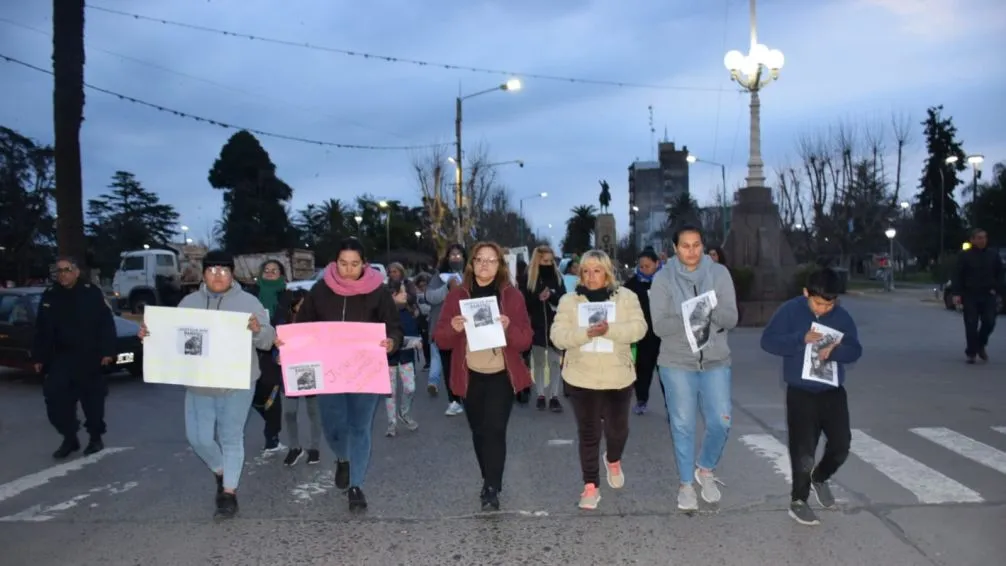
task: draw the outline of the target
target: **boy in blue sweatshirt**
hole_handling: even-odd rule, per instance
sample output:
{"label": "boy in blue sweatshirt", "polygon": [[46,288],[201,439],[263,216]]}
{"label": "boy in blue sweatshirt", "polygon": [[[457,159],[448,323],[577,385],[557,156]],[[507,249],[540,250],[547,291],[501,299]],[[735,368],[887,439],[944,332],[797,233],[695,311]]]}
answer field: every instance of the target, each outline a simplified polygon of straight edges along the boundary
{"label": "boy in blue sweatshirt", "polygon": [[[858,361],[862,354],[856,324],[848,312],[836,303],[841,285],[835,271],[824,269],[810,275],[802,296],[789,300],[778,309],[762,333],[761,346],[767,353],[783,357],[783,376],[787,386],[786,399],[789,453],[792,470],[792,488],[789,515],[801,525],[818,525],[820,520],[806,502],[812,490],[820,506],[830,508],[834,506],[835,500],[827,483],[847,458],[851,443],[851,431],[846,391],[844,387],[846,365]],[[802,376],[805,347],[821,340],[825,336],[810,329],[815,322],[844,334],[841,341],[821,348],[818,355],[821,361],[836,362],[838,377],[837,386],[818,381],[805,380]],[[822,431],[827,441],[823,457],[815,466],[816,449]]]}

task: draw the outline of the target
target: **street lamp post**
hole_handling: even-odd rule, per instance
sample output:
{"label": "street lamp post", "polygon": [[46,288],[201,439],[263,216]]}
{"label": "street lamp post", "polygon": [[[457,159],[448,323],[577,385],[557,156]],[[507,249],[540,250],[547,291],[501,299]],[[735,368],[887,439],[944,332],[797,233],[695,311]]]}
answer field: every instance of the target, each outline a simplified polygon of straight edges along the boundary
{"label": "street lamp post", "polygon": [[721,243],[725,242],[728,230],[727,209],[726,184],[725,165],[718,163],[697,158],[693,155],[689,154],[685,159],[689,164],[693,164],[699,162],[720,167],[721,171],[721,212],[722,218],[723,240]]}
{"label": "street lamp post", "polygon": [[885,231],[885,235],[889,240],[889,267],[887,291],[894,291],[894,241],[897,231],[893,227],[888,229]]}
{"label": "street lamp post", "polygon": [[978,227],[978,208],[977,204],[978,190],[978,181],[981,176],[981,167],[984,161],[984,156],[980,154],[973,154],[966,157],[967,163],[972,166],[973,175],[972,198],[973,229]]}
{"label": "street lamp post", "polygon": [[357,235],[358,239],[360,238],[361,226],[363,219],[362,215],[357,214],[354,218],[355,221],[357,225]]}
{"label": "street lamp post", "polygon": [[181,224],[180,229],[182,233],[182,242],[183,244],[187,243],[189,239],[188,240],[187,234],[190,228],[186,225],[182,225]]}
{"label": "street lamp post", "polygon": [[747,56],[735,49],[729,52],[724,56],[724,64],[731,74],[731,78],[750,94],[750,117],[748,174],[746,180],[746,187],[765,187],[764,163],[761,156],[760,141],[760,102],[759,91],[778,78],[785,61],[783,53],[776,49],[770,49],[763,44],[758,43],[756,25],[756,0],[750,0],[750,47]]}
{"label": "street lamp post", "polygon": [[456,99],[456,120],[455,124],[456,150],[454,159],[456,184],[455,188],[456,214],[457,243],[464,245],[463,206],[462,135],[463,100],[498,91],[519,91],[522,85],[519,79],[513,78],[495,87],[464,96],[459,95]]}
{"label": "street lamp post", "polygon": [[547,192],[543,192],[525,197],[519,199],[519,216],[518,220],[519,234],[518,247],[524,245],[524,227],[523,206],[523,202],[526,200],[536,198],[547,198],[548,194]]}
{"label": "street lamp post", "polygon": [[391,259],[390,252],[391,247],[390,244],[390,231],[391,209],[388,201],[382,200],[378,202],[379,209],[385,210],[386,230],[386,254],[385,263],[390,263]]}

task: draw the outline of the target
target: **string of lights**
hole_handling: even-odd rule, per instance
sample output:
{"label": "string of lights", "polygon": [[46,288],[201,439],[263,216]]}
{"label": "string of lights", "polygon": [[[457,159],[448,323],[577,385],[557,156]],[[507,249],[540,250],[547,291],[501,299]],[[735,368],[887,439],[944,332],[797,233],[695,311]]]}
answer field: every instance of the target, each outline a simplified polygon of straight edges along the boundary
{"label": "string of lights", "polygon": [[[89,84],[85,82],[84,86],[88,89],[115,97],[121,100],[126,101],[180,117],[231,130],[244,130],[260,136],[326,147],[342,149],[402,151],[418,150],[444,146],[448,143],[402,146],[383,146],[341,143],[319,140],[272,132],[240,126],[219,120],[209,118],[174,109]],[[38,72],[53,75],[52,71],[0,53],[0,59]]]}
{"label": "string of lights", "polygon": [[204,32],[274,44],[339,54],[351,57],[397,64],[408,64],[416,66],[477,73],[572,83],[632,88],[674,91],[719,92],[722,88],[647,84],[599,79],[591,79],[512,71],[398,57],[324,46],[308,43],[260,36],[183,22],[154,17],[88,4],[87,9],[125,17]]}

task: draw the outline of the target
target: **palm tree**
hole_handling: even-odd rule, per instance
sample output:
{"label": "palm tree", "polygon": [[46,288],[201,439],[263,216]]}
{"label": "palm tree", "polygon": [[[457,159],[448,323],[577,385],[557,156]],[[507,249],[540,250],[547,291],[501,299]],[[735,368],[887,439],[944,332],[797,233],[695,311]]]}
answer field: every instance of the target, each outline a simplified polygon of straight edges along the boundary
{"label": "palm tree", "polygon": [[580,254],[592,248],[591,240],[594,232],[597,210],[593,205],[581,205],[570,210],[572,214],[566,222],[566,234],[562,242],[562,249],[564,253],[571,253]]}
{"label": "palm tree", "polygon": [[58,220],[57,227],[57,243],[60,254],[74,257],[85,263],[86,240],[84,236],[81,154],[79,134],[83,119],[84,97],[84,66],[85,60],[84,37],[84,0],[53,0],[53,56],[54,94],[53,98],[54,116],[56,189],[55,196]]}

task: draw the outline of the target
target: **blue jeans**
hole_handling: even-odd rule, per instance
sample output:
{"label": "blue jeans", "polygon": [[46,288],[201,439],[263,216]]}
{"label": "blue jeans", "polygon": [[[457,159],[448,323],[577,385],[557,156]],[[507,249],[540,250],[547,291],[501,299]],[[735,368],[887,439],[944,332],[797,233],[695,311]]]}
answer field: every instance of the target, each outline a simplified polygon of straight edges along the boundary
{"label": "blue jeans", "polygon": [[223,485],[225,489],[234,490],[238,487],[244,463],[245,451],[244,431],[252,401],[254,389],[232,391],[219,395],[207,395],[186,391],[184,404],[186,437],[193,450],[215,474],[223,474]]}
{"label": "blue jeans", "polygon": [[705,424],[705,430],[698,461],[698,468],[711,471],[715,469],[725,447],[731,425],[731,367],[723,367],[701,371],[693,371],[661,366],[657,369],[663,386],[680,483],[684,485],[693,483],[695,464],[695,434],[697,422],[697,411],[701,410]]}
{"label": "blue jeans", "polygon": [[325,438],[338,461],[350,463],[350,487],[363,487],[371,455],[373,422],[379,403],[384,396],[376,394],[355,394],[331,394],[318,396],[319,406]]}
{"label": "blue jeans", "polygon": [[435,343],[431,341],[430,344],[430,366],[428,374],[428,384],[439,386],[442,382],[443,372],[439,349]]}

